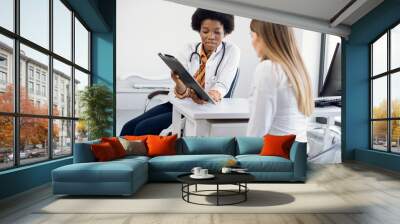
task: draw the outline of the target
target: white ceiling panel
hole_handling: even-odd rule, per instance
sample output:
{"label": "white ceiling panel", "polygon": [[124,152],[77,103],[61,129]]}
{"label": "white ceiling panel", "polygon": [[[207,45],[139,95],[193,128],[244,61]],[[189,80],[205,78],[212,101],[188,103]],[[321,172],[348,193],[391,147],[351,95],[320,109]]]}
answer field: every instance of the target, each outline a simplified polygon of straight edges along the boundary
{"label": "white ceiling panel", "polygon": [[262,20],[295,27],[346,37],[351,33],[350,26],[382,2],[384,0],[167,0],[174,2],[195,7],[206,8],[212,10],[224,12],[240,16]]}
{"label": "white ceiling panel", "polygon": [[328,21],[338,12],[348,4],[352,0],[251,0],[247,1],[241,0],[225,0],[231,2],[250,5],[263,8],[276,10],[293,14],[311,17],[321,19]]}

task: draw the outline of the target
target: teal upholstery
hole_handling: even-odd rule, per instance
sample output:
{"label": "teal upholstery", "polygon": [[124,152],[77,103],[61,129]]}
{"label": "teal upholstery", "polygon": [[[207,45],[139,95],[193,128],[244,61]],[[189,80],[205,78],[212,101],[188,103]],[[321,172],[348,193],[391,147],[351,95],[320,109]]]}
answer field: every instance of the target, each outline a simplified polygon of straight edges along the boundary
{"label": "teal upholstery", "polygon": [[293,165],[292,161],[289,160],[282,157],[272,156],[249,155],[240,155],[236,156],[236,158],[241,168],[246,168],[251,172],[292,172],[293,170]]}
{"label": "teal upholstery", "polygon": [[294,142],[291,148],[290,155],[290,159],[293,163],[293,179],[296,181],[305,181],[306,179],[307,165],[307,144],[303,142]]}
{"label": "teal upholstery", "polygon": [[236,155],[254,154],[258,154],[260,153],[264,143],[263,138],[257,137],[237,137],[236,140],[237,141],[236,148]]}
{"label": "teal upholstery", "polygon": [[99,162],[79,163],[67,165],[56,169],[52,171],[53,185],[53,194],[84,195],[130,195],[136,192],[148,179],[148,166],[146,158],[131,158],[105,162]]}
{"label": "teal upholstery", "polygon": [[255,178],[256,182],[286,182],[290,181],[291,182],[298,182],[298,181],[293,179],[293,172],[251,172],[249,173],[256,177]]}
{"label": "teal upholstery", "polygon": [[[155,157],[149,160],[149,172],[150,180],[156,180],[160,178],[170,180],[168,176],[172,174],[169,172],[174,172],[179,174],[191,172],[192,167],[201,167],[209,169],[210,172],[218,172],[226,164],[228,160],[235,159],[232,155],[218,155],[214,154],[212,155],[181,155],[165,156],[161,156]],[[161,176],[166,172],[167,177],[164,178]],[[154,178],[155,174],[158,178]]]}
{"label": "teal upholstery", "polygon": [[294,142],[291,148],[290,159],[279,157],[258,155],[263,145],[263,138],[245,137],[232,138],[224,137],[185,137],[178,140],[176,145],[177,155],[161,156],[150,158],[146,156],[129,156],[117,160],[105,162],[96,162],[89,145],[100,142],[96,141],[75,144],[74,157],[74,164],[69,165],[55,169],[52,173],[54,194],[87,195],[130,195],[134,193],[144,184],[148,181],[175,181],[178,175],[190,172],[193,167],[199,166],[208,169],[212,172],[217,172],[231,159],[236,159],[241,167],[246,168],[256,177],[256,181],[268,182],[277,181],[293,182],[297,181],[304,182],[306,178],[307,164],[306,143]]}
{"label": "teal upholstery", "polygon": [[235,139],[230,137],[182,137],[177,143],[177,154],[193,155],[200,154],[220,154],[235,155]]}
{"label": "teal upholstery", "polygon": [[96,160],[91,150],[91,145],[100,143],[100,140],[96,140],[92,141],[75,144],[74,147],[74,153],[73,162],[76,163],[91,162],[95,162]]}

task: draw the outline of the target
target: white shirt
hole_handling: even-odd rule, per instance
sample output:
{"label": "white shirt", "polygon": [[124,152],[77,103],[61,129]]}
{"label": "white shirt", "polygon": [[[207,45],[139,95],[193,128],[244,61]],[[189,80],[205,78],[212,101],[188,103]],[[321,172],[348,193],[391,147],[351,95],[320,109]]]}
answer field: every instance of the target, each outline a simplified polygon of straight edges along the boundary
{"label": "white shirt", "polygon": [[[239,65],[240,55],[240,49],[234,44],[229,42],[225,42],[225,53],[222,60],[222,56],[224,51],[222,43],[218,46],[216,50],[211,54],[206,63],[205,74],[205,91],[207,92],[211,90],[218,90],[222,98],[227,94],[234,78]],[[191,61],[190,58],[191,54],[196,50],[197,43],[192,43],[185,45],[183,51],[179,54],[175,56],[183,65],[193,77],[199,68],[200,64],[200,59],[198,55],[193,54]],[[170,97],[175,97],[173,89],[176,85],[174,84],[170,93]],[[199,54],[203,44],[200,44],[197,49],[197,53]],[[215,72],[220,61],[221,63],[215,77]]]}
{"label": "white shirt", "polygon": [[295,134],[297,141],[306,142],[306,137],[307,117],[298,110],[298,106],[294,91],[286,75],[281,66],[273,63],[269,60],[264,60],[258,64],[255,72],[249,100],[250,106],[250,115],[247,133],[248,136],[263,136],[266,134],[277,135],[279,136],[284,135]]}

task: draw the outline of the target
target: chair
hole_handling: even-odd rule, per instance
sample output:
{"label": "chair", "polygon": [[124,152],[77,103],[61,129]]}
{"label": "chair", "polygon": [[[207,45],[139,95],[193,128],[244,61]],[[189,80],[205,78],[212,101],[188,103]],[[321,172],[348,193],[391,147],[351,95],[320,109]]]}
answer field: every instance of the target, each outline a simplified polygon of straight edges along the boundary
{"label": "chair", "polygon": [[[160,95],[168,95],[170,91],[166,90],[156,90],[158,91],[154,91],[149,94],[148,94],[145,105],[144,110],[145,113],[147,110],[147,108],[153,98]],[[240,72],[239,67],[236,71],[236,73],[229,90],[228,93],[223,97],[226,98],[232,98],[238,81]]]}

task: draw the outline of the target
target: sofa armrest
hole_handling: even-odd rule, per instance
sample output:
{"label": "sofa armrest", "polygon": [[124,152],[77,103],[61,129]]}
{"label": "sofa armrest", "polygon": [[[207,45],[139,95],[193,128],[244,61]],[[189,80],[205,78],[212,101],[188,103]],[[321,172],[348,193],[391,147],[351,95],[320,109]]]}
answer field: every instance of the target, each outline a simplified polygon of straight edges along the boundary
{"label": "sofa armrest", "polygon": [[96,160],[91,150],[91,145],[94,144],[100,143],[100,141],[99,140],[95,140],[93,141],[78,143],[74,143],[73,163],[78,163],[95,162]]}
{"label": "sofa armrest", "polygon": [[295,181],[304,181],[306,180],[307,166],[307,143],[303,142],[294,142],[291,148],[290,153],[290,159],[293,163],[294,169],[293,173],[293,177]]}

